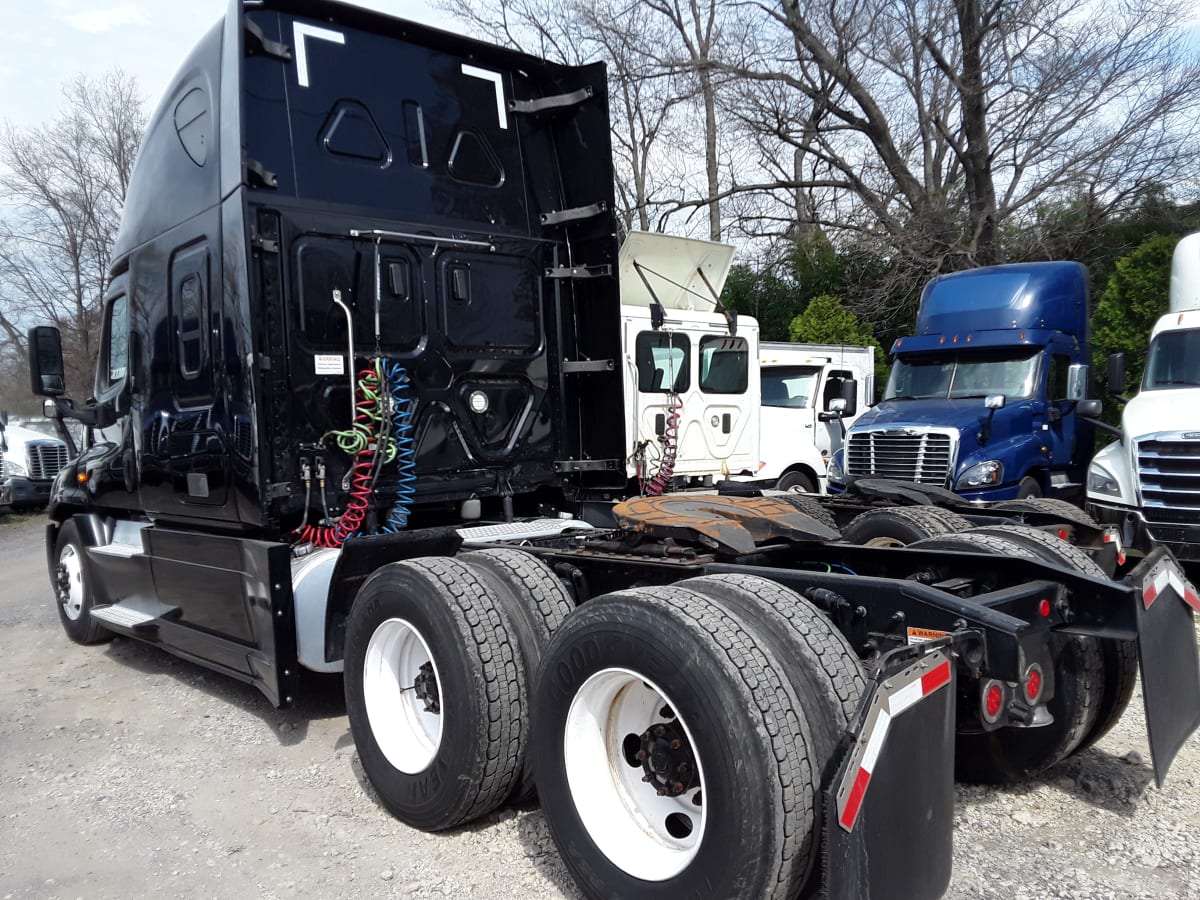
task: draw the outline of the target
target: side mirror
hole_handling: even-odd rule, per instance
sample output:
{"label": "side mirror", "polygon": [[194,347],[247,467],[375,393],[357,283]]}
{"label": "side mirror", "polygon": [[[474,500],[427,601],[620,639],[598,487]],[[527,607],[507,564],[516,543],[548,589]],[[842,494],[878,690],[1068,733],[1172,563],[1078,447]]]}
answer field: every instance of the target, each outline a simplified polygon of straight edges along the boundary
{"label": "side mirror", "polygon": [[[858,392],[856,379],[851,378],[832,378],[829,385],[834,389],[826,394],[826,412],[832,413],[839,412],[846,417],[853,417],[857,411],[857,398]],[[844,402],[843,406],[834,406],[840,401]]]}
{"label": "side mirror", "polygon": [[43,416],[48,419],[57,420],[61,418],[61,414],[57,403],[51,398],[46,398],[43,402]]}
{"label": "side mirror", "polygon": [[1107,371],[1108,391],[1112,396],[1120,397],[1123,393],[1125,387],[1126,375],[1124,353],[1117,353],[1109,356],[1107,362]]}
{"label": "side mirror", "polygon": [[1089,399],[1087,400],[1080,400],[1076,408],[1081,417],[1091,419],[1099,418],[1102,413],[1102,402],[1097,399]]}
{"label": "side mirror", "polygon": [[1006,404],[1006,396],[1001,394],[986,395],[984,402],[985,408],[992,411],[1003,409]]}
{"label": "side mirror", "polygon": [[32,393],[37,396],[50,397],[57,397],[65,394],[65,375],[61,341],[58,329],[51,326],[36,326],[28,331],[28,346]]}
{"label": "side mirror", "polygon": [[1088,391],[1089,366],[1082,364],[1073,364],[1068,367],[1066,400],[1081,401],[1086,399]]}

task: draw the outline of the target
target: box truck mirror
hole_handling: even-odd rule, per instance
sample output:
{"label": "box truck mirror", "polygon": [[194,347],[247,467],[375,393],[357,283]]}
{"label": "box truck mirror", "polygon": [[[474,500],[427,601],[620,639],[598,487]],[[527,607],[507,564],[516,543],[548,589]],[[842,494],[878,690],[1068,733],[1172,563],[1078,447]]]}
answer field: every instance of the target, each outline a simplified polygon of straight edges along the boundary
{"label": "box truck mirror", "polygon": [[1006,396],[1003,394],[993,394],[985,396],[984,405],[986,409],[993,411],[1004,408],[1006,404]]}

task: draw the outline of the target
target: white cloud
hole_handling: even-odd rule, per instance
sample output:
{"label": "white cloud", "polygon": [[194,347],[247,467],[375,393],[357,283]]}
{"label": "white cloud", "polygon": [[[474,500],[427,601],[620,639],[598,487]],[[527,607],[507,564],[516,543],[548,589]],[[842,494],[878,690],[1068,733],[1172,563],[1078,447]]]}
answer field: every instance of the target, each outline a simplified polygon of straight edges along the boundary
{"label": "white cloud", "polygon": [[128,3],[113,7],[83,11],[70,14],[60,14],[58,18],[73,28],[93,34],[100,34],[115,28],[131,25],[144,25],[149,24],[147,17],[136,5]]}

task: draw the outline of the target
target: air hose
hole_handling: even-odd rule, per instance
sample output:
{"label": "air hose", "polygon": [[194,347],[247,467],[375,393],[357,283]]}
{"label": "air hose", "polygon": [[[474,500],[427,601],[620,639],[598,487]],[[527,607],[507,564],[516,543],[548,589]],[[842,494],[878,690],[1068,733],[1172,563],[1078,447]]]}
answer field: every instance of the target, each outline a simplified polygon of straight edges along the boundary
{"label": "air hose", "polygon": [[388,384],[392,400],[392,439],[395,456],[398,460],[396,477],[397,481],[395,497],[387,518],[380,530],[385,533],[395,533],[406,528],[415,492],[415,448],[412,423],[413,403],[410,393],[411,382],[405,369],[399,363],[392,363],[387,370]]}
{"label": "air hose", "polygon": [[665,420],[662,442],[662,454],[657,471],[645,487],[644,492],[645,496],[660,496],[669,485],[672,479],[678,451],[679,425],[683,403],[678,395],[672,393],[670,405]]}
{"label": "air hose", "polygon": [[[297,533],[301,542],[308,542],[320,547],[338,547],[359,531],[369,508],[377,456],[390,461],[397,454],[394,439],[384,436],[390,428],[384,428],[381,397],[382,363],[376,358],[370,368],[361,369],[356,386],[355,414],[351,429],[329,433],[341,450],[355,457],[349,476],[350,487],[347,507],[335,525],[303,525]],[[324,496],[324,483],[322,478],[321,491]]]}

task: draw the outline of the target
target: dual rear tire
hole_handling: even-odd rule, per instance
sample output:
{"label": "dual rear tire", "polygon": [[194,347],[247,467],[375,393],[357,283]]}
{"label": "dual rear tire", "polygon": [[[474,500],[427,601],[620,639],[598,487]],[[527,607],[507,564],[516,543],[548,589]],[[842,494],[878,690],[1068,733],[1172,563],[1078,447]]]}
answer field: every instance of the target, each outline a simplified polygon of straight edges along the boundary
{"label": "dual rear tire", "polygon": [[549,568],[521,551],[487,551],[451,559],[416,560],[384,566],[364,583],[348,623],[345,660],[347,708],[362,766],[385,808],[410,825],[433,831],[463,824],[522,794],[536,758],[538,793],[552,834],[583,892],[592,897],[744,896],[794,898],[811,879],[818,855],[818,787],[865,683],[856,656],[824,616],[794,592],[759,578],[716,576],[604,595],[566,616],[570,599]]}

